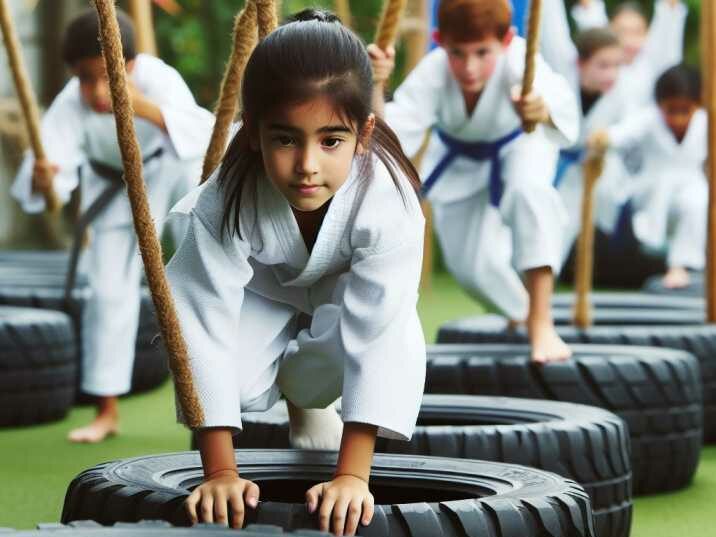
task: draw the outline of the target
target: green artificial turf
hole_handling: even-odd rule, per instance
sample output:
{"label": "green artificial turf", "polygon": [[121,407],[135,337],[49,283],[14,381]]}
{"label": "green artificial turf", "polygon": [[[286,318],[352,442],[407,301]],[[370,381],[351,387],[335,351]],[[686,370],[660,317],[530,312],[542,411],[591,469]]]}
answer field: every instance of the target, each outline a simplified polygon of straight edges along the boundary
{"label": "green artificial turf", "polygon": [[[68,430],[86,423],[92,417],[92,407],[75,408],[63,422],[21,429],[0,429],[0,527],[30,528],[39,522],[59,521],[66,486],[77,473],[100,462],[139,455],[189,449],[188,433],[175,423],[173,396],[170,384],[151,393],[124,399],[121,404],[123,434],[100,445],[71,445],[64,439]],[[716,489],[716,447],[704,448],[698,474],[692,486],[680,492],[637,499],[632,537],[672,537],[677,534],[692,537],[711,537],[716,535],[712,512]],[[445,275],[437,275],[430,290],[423,291],[420,302],[420,311],[427,340],[433,341],[440,323],[451,318],[478,313],[482,310]]]}

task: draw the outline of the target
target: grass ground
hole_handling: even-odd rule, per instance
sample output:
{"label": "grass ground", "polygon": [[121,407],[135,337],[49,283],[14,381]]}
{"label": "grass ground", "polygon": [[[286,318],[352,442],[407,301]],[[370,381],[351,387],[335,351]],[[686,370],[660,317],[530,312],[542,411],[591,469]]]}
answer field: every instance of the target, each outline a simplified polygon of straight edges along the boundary
{"label": "grass ground", "polygon": [[[175,423],[172,388],[167,384],[152,393],[128,398],[122,402],[122,435],[100,445],[73,446],[65,441],[66,432],[71,428],[85,423],[92,417],[92,409],[88,407],[75,408],[63,422],[29,428],[0,430],[0,527],[30,528],[39,522],[58,521],[60,514],[65,490],[71,479],[82,470],[104,461],[144,454],[183,450],[188,448],[188,433]],[[676,534],[694,537],[711,537],[716,534],[713,524],[713,499],[716,495],[716,447],[704,448],[700,469],[692,486],[678,493],[636,499],[633,537],[671,537]],[[419,305],[427,340],[432,341],[441,322],[451,318],[478,313],[480,308],[460,291],[448,277],[440,275],[434,281],[432,291],[424,293]]]}

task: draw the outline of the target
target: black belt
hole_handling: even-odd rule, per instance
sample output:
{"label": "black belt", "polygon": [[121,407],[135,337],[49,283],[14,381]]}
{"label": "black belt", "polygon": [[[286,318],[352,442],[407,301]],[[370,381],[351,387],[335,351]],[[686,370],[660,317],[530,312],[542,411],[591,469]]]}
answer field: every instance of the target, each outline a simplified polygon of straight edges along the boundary
{"label": "black belt", "polygon": [[[97,197],[82,215],[76,225],[66,278],[64,298],[65,304],[69,310],[72,292],[75,287],[78,263],[84,235],[91,224],[106,208],[125,186],[124,171],[90,159],[89,165],[97,176],[103,178],[109,183],[105,190]],[[143,159],[143,165],[161,156],[164,151],[164,147],[160,147]]]}

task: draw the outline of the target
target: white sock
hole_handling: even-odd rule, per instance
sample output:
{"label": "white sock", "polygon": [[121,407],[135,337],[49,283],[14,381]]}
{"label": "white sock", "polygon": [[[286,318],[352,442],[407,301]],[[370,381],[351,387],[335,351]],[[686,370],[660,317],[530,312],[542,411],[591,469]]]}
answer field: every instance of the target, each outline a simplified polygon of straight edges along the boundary
{"label": "white sock", "polygon": [[290,431],[289,436],[290,443],[293,448],[311,450],[339,450],[344,424],[332,404],[323,409],[302,409],[289,404]]}

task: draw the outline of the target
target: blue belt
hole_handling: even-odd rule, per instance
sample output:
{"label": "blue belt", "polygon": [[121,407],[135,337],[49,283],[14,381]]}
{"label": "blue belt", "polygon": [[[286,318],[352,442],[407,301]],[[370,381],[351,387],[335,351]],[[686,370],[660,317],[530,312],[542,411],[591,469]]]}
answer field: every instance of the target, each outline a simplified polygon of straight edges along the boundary
{"label": "blue belt", "polygon": [[627,200],[621,207],[615,228],[609,239],[611,247],[618,249],[625,249],[630,247],[636,242],[636,238],[634,234],[632,222],[634,212],[632,200]]}
{"label": "blue belt", "polygon": [[585,152],[583,148],[576,148],[574,149],[566,149],[560,150],[558,162],[554,179],[553,180],[553,186],[558,189],[567,171],[571,166],[579,163],[583,158]]}
{"label": "blue belt", "polygon": [[506,145],[514,140],[522,133],[522,129],[520,128],[493,142],[466,142],[455,139],[440,130],[435,131],[447,148],[447,152],[424,182],[422,190],[423,196],[427,194],[456,157],[460,156],[477,161],[491,160],[489,180],[489,187],[490,203],[495,207],[499,206],[503,191],[501,164],[499,156],[500,150]]}

